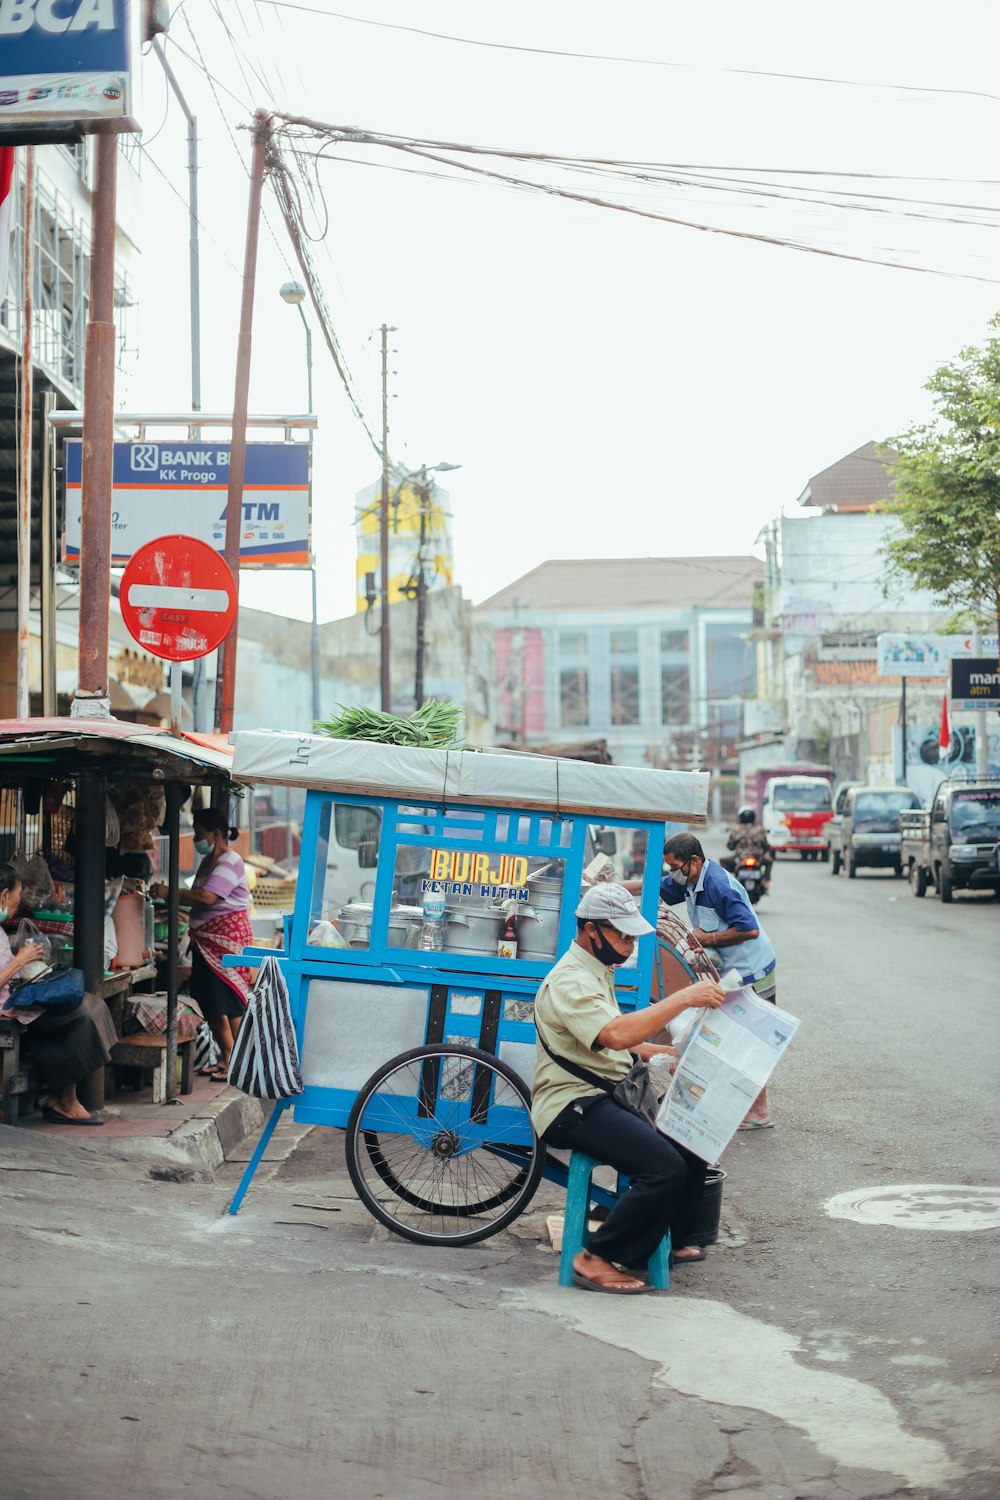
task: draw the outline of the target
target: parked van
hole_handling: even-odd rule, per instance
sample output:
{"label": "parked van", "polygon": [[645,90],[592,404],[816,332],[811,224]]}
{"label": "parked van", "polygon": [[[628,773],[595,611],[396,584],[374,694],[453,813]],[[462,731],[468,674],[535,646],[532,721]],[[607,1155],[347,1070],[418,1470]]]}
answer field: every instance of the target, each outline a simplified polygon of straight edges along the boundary
{"label": "parked van", "polygon": [[837,835],[839,846],[833,850],[833,874],[838,872],[841,862],[849,879],[854,879],[858,868],[891,868],[897,877],[902,874],[900,820],[901,812],[921,809],[921,803],[915,792],[905,787],[882,787],[864,786],[850,788],[847,793]]}

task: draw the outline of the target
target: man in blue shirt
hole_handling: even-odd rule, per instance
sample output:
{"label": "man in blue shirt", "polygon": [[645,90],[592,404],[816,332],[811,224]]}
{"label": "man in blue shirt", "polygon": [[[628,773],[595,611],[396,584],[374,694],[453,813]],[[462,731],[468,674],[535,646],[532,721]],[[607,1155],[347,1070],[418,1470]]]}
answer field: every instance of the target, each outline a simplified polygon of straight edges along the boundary
{"label": "man in blue shirt", "polygon": [[[714,860],[707,859],[699,840],[686,832],[669,837],[664,846],[664,860],[668,871],[661,883],[660,897],[669,906],[685,904],[693,936],[712,956],[721,974],[736,968],[745,986],[752,989],[761,1000],[776,1002],[776,963],[774,950],[741,884]],[[771,1128],[772,1124],[765,1091],[761,1090],[740,1127],[742,1131]]]}

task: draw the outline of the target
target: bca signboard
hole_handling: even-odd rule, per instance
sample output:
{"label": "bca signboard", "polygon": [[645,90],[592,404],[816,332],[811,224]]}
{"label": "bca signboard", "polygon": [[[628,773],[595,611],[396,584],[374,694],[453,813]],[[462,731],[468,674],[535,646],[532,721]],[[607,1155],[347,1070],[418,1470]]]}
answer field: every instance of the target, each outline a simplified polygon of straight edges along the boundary
{"label": "bca signboard", "polygon": [[37,139],[44,142],[51,128],[65,122],[89,126],[109,123],[116,129],[137,129],[132,113],[132,59],[136,52],[130,0],[0,0],[0,139],[32,140],[31,126],[42,127]]}
{"label": "bca signboard", "polygon": [[[179,533],[199,539],[220,552],[224,551],[230,450],[227,442],[174,439],[162,442],[115,442],[114,447],[112,511],[112,565],[124,566],[141,547],[162,536],[166,522]],[[309,447],[307,443],[247,443],[240,532],[240,568],[310,565]],[[82,445],[79,439],[66,442],[66,563],[79,562],[82,522]]]}

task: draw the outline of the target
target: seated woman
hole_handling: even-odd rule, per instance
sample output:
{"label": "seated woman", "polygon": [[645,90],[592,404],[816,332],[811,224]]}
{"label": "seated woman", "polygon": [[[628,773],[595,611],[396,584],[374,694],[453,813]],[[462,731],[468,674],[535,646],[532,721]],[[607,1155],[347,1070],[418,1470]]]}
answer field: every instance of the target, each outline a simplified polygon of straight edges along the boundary
{"label": "seated woman", "polygon": [[[193,816],[196,851],[202,858],[190,889],[179,892],[179,903],[192,908],[189,931],[192,954],[190,993],[206,1019],[222,1055],[216,1067],[202,1071],[215,1082],[225,1082],[234,1041],[246,1009],[251,971],[249,967],[223,968],[224,956],[239,954],[254,941],[248,911],[250,900],[244,861],[228,844],[238,833],[216,809],[200,809]],[[167,896],[167,887],[162,883],[150,887],[153,896]]]}
{"label": "seated woman", "polygon": [[[28,1049],[35,1067],[50,1093],[42,1114],[51,1123],[79,1126],[101,1126],[105,1118],[86,1109],[77,1096],[77,1084],[111,1061],[111,1049],[118,1037],[104,1000],[89,993],[75,1010],[62,1014],[51,1014],[41,1009],[11,1008],[11,980],[25,965],[41,957],[43,951],[37,943],[28,943],[14,955],[6,932],[0,926],[0,1014],[14,1017],[28,1029]],[[0,865],[0,923],[16,915],[20,901],[21,883],[12,865],[4,863]]]}

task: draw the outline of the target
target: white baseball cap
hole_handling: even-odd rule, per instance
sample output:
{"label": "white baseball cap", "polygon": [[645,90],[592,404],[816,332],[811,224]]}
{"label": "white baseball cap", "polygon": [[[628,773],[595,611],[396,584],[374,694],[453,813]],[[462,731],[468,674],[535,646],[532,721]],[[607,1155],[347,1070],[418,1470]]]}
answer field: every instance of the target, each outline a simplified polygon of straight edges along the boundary
{"label": "white baseball cap", "polygon": [[599,882],[586,890],[575,912],[576,917],[581,920],[608,923],[625,935],[637,937],[651,933],[656,930],[642,915],[637,903],[629,892],[619,884],[611,882]]}

